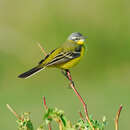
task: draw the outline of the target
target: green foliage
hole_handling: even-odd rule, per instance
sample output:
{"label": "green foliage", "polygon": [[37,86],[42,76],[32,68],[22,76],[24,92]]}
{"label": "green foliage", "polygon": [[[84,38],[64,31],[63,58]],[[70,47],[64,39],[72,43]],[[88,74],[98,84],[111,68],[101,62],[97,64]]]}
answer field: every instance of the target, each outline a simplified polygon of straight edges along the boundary
{"label": "green foliage", "polygon": [[20,119],[19,119],[16,121],[18,125],[18,130],[34,130],[33,127],[32,123],[29,116],[31,114],[26,112],[22,114]]}
{"label": "green foliage", "polygon": [[[97,120],[93,120],[92,116],[89,116],[89,118],[93,126],[96,130],[104,130],[104,129],[106,125],[106,119],[107,118],[103,117],[102,121]],[[86,130],[91,130],[91,126],[90,125],[88,122],[84,122],[81,118],[80,121],[79,119],[75,126],[76,129],[84,130],[88,129]]]}
{"label": "green foliage", "polygon": [[59,128],[61,129],[62,127],[62,130],[74,130],[73,126],[72,126],[70,121],[68,120],[67,119],[64,115],[64,111],[60,110],[56,109],[58,108],[51,109],[53,108],[49,108],[46,112],[43,119],[46,123],[47,124],[54,120],[55,121],[59,124]]}
{"label": "green foliage", "polygon": [[[60,110],[56,108],[48,108],[44,114],[42,122],[42,125],[38,128],[36,129],[39,130],[45,130],[44,128],[49,125],[52,121],[55,121],[59,126],[59,130],[92,130],[90,124],[86,121],[82,120],[84,119],[79,119],[76,123],[72,125],[71,121],[66,118],[64,114],[64,111]],[[17,120],[18,128],[18,130],[34,130],[33,127],[32,123],[29,116],[31,114],[27,113],[24,113],[21,115],[21,119]],[[90,120],[92,124],[95,129],[96,130],[104,130],[104,128],[106,125],[106,121],[105,116],[102,121],[94,120],[93,120],[92,116],[89,116]],[[53,130],[53,125],[52,128]]]}

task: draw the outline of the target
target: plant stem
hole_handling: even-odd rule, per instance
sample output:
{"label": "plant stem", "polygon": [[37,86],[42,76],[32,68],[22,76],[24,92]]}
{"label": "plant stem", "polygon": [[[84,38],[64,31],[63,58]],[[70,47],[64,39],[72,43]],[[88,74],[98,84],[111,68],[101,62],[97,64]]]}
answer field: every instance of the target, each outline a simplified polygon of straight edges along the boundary
{"label": "plant stem", "polygon": [[119,130],[118,125],[120,114],[122,110],[123,106],[121,104],[120,107],[118,110],[117,115],[116,113],[115,124],[115,130],[118,130],[118,128]]}
{"label": "plant stem", "polygon": [[7,108],[13,113],[13,115],[17,116],[15,117],[18,118],[19,120],[23,120],[16,112],[9,104],[6,104]]}
{"label": "plant stem", "polygon": [[92,124],[90,120],[88,115],[87,106],[84,101],[82,97],[81,97],[79,93],[75,87],[74,82],[73,83],[72,78],[69,70],[65,70],[66,72],[66,76],[69,80],[70,81],[70,85],[73,90],[78,97],[80,101],[83,105],[84,110],[86,119],[90,125],[92,129],[92,130],[96,130],[95,129]]}
{"label": "plant stem", "polygon": [[[47,111],[48,109],[46,102],[45,96],[43,96],[43,99],[44,107]],[[51,127],[51,123],[49,121],[48,125],[48,129],[51,130],[52,130]]]}
{"label": "plant stem", "polygon": [[84,122],[84,118],[81,112],[79,112],[80,117]]}
{"label": "plant stem", "polygon": [[59,130],[63,130],[62,124],[61,120],[58,120],[57,122],[59,125]]}
{"label": "plant stem", "polygon": [[38,41],[37,43],[38,45],[42,52],[43,52],[44,56],[47,56],[47,54],[44,49]]}
{"label": "plant stem", "polygon": [[43,96],[43,99],[44,107],[47,111],[48,109],[46,102],[45,96]]}

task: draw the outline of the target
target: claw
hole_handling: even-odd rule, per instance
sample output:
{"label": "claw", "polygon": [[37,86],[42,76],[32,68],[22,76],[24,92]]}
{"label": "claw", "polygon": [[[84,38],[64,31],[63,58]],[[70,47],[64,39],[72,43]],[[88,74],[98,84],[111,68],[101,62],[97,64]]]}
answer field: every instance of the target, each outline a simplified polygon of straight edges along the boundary
{"label": "claw", "polygon": [[71,88],[71,83],[72,85],[73,87],[74,85],[74,81],[73,83],[72,78],[69,70],[67,69],[63,70],[63,68],[61,71],[64,76],[70,81],[69,88]]}
{"label": "claw", "polygon": [[62,74],[69,80],[68,74],[68,70],[61,70]]}

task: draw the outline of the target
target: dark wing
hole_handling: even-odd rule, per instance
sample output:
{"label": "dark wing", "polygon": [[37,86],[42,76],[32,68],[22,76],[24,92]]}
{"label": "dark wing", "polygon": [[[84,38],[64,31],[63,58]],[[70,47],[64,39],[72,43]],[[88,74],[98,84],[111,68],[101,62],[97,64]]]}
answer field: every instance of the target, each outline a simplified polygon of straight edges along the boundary
{"label": "dark wing", "polygon": [[56,65],[64,63],[69,61],[80,56],[80,52],[73,51],[75,52],[70,51],[68,52],[62,52],[60,53],[48,63],[47,62],[46,66]]}

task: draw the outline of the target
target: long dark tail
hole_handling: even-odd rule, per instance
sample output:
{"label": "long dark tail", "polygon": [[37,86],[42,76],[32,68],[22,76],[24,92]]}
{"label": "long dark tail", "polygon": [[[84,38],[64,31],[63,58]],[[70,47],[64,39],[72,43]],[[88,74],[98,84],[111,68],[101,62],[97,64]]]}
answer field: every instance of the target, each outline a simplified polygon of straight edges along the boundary
{"label": "long dark tail", "polygon": [[36,66],[38,67],[35,67],[28,71],[19,75],[18,77],[21,78],[28,78],[33,75],[37,73],[43,69],[43,67],[42,67]]}

